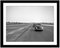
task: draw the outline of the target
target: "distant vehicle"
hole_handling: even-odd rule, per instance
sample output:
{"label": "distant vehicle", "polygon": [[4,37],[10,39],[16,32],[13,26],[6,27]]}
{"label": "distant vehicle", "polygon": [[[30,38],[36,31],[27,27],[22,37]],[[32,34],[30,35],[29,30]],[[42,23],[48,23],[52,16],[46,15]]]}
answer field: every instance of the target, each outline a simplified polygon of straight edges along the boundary
{"label": "distant vehicle", "polygon": [[43,31],[43,28],[41,24],[39,23],[35,23],[37,24],[33,24],[33,29],[36,31]]}

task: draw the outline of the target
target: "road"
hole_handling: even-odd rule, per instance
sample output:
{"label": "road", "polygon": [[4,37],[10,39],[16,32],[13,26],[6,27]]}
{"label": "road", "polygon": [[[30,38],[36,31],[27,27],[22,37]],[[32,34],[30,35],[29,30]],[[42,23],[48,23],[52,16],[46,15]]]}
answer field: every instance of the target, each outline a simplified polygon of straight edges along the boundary
{"label": "road", "polygon": [[32,28],[32,24],[30,24],[30,25],[22,27],[18,29],[12,31],[7,34],[6,37],[7,41],[13,41],[11,42],[16,41],[14,42],[22,41],[20,42],[27,41],[25,42],[29,41],[33,42],[36,41],[34,42],[42,41],[40,42],[45,41],[53,41],[53,26],[48,25],[50,26],[44,25],[43,26],[44,30],[42,31],[34,31]]}

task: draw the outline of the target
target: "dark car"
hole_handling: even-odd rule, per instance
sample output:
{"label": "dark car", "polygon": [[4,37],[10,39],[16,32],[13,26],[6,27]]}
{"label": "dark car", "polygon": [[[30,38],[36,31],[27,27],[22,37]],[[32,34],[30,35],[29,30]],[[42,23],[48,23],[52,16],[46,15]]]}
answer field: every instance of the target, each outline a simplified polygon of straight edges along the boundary
{"label": "dark car", "polygon": [[43,31],[43,28],[41,24],[39,23],[35,23],[37,24],[33,24],[33,29],[36,31]]}

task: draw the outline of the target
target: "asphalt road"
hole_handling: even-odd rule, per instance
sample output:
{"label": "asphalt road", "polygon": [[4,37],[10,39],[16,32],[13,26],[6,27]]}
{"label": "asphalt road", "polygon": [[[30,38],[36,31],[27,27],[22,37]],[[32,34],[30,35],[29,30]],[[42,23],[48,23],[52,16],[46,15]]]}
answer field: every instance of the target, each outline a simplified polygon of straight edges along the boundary
{"label": "asphalt road", "polygon": [[6,35],[6,39],[7,41],[11,41],[14,42],[12,41],[18,42],[19,41],[23,42],[24,41],[28,42],[29,41],[33,42],[36,41],[34,42],[42,41],[40,42],[44,41],[48,41],[46,42],[51,41],[53,41],[53,26],[47,25],[43,25],[44,30],[42,31],[34,31],[32,28],[32,24],[30,24],[30,25],[22,27],[18,29],[14,30],[10,32]]}

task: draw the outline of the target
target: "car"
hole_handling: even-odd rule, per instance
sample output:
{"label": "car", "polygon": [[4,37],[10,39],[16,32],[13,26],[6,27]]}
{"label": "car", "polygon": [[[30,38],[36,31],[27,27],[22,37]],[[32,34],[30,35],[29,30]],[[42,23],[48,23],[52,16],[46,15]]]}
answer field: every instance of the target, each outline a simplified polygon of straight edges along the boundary
{"label": "car", "polygon": [[43,26],[39,23],[34,23],[33,26],[33,30],[38,31],[43,31]]}

